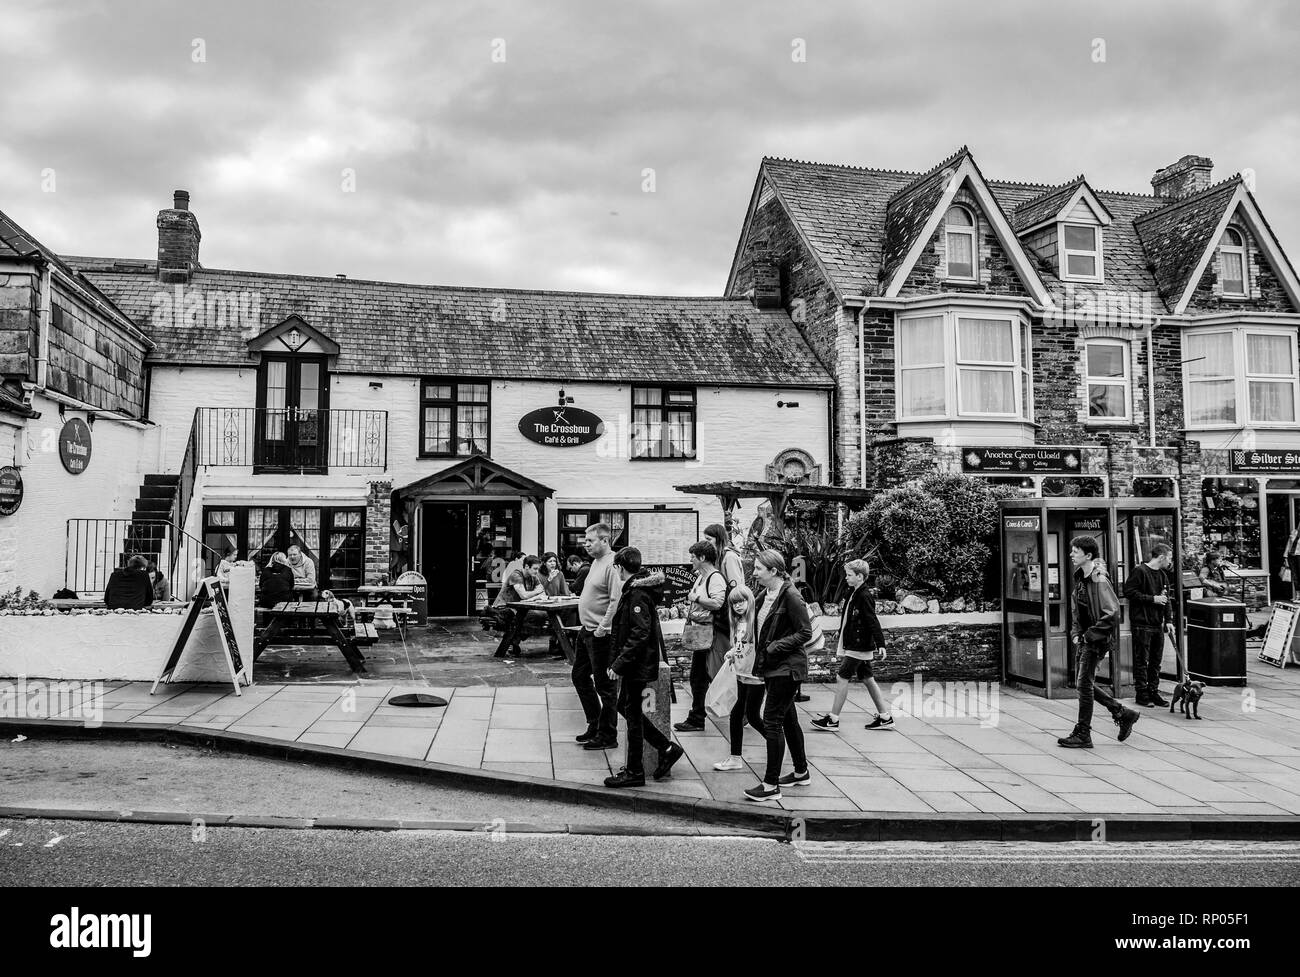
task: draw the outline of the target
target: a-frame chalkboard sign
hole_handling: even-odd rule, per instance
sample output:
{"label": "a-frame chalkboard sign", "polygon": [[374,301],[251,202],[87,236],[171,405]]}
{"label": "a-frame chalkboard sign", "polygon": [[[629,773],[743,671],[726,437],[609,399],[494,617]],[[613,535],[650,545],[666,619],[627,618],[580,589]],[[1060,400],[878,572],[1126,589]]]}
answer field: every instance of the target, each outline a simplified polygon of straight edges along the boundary
{"label": "a-frame chalkboard sign", "polygon": [[194,599],[190,602],[164,664],[151,689],[151,695],[155,692],[160,682],[170,682],[195,626],[206,609],[210,608],[217,624],[217,629],[223,652],[222,657],[227,666],[236,695],[240,695],[243,664],[224,592],[217,577],[204,578],[200,584]]}

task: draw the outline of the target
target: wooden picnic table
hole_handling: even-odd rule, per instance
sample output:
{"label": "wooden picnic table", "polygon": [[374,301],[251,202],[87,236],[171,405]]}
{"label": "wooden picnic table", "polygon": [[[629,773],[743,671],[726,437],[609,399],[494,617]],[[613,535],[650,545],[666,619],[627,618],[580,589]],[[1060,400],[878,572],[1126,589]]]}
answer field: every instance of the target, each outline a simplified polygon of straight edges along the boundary
{"label": "wooden picnic table", "polygon": [[365,673],[364,659],[357,647],[354,635],[347,634],[339,619],[343,609],[342,601],[314,601],[283,601],[264,611],[267,625],[254,640],[254,657],[255,661],[281,630],[287,629],[294,632],[325,633],[340,650],[354,672]]}
{"label": "wooden picnic table", "polygon": [[528,612],[541,610],[546,613],[549,626],[567,661],[571,664],[575,661],[576,651],[562,616],[567,611],[576,611],[579,605],[579,598],[574,597],[554,599],[509,601],[505,605],[515,611],[513,625],[504,631],[494,657],[506,657],[507,650],[517,643],[527,620]]}

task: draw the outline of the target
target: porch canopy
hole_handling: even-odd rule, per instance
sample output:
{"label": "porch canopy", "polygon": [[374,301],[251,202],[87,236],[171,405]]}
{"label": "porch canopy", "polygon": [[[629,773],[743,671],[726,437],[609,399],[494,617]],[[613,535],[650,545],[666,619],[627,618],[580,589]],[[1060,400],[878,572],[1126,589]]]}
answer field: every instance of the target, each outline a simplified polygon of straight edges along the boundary
{"label": "porch canopy", "polygon": [[785,510],[791,500],[824,501],[848,504],[866,504],[876,497],[877,491],[863,488],[827,486],[781,482],[737,481],[726,481],[674,486],[675,490],[688,494],[718,496],[725,513],[730,514],[742,498],[760,498],[771,502],[774,527],[778,532],[784,529]]}
{"label": "porch canopy", "polygon": [[494,461],[482,454],[475,454],[465,460],[394,491],[408,505],[453,495],[477,495],[525,498],[535,503],[540,513],[544,500],[553,497],[554,489],[526,477]]}

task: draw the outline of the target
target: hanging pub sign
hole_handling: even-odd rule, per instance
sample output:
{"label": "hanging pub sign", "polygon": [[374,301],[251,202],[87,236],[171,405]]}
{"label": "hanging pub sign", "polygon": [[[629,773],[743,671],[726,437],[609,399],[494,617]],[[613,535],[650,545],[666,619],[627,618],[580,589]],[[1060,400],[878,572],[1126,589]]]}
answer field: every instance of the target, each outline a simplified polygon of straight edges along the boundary
{"label": "hanging pub sign", "polygon": [[555,406],[536,409],[521,417],[518,425],[520,433],[529,441],[546,446],[567,447],[587,444],[593,442],[603,435],[605,428],[603,420],[591,412],[571,406]]}
{"label": "hanging pub sign", "polygon": [[1233,449],[1230,453],[1230,471],[1234,473],[1300,473],[1300,450],[1290,449],[1265,449],[1255,450]]}
{"label": "hanging pub sign", "polygon": [[61,461],[65,469],[73,475],[78,475],[85,471],[90,461],[92,448],[90,428],[84,420],[75,417],[68,420],[61,430],[59,438],[59,452]]}
{"label": "hanging pub sign", "polygon": [[19,470],[11,466],[0,467],[0,516],[6,516],[13,515],[21,505],[24,493],[23,481]]}
{"label": "hanging pub sign", "polygon": [[1078,473],[1081,468],[1081,450],[1076,447],[1028,447],[1012,448],[990,447],[968,447],[963,449],[962,458],[963,471],[969,473]]}

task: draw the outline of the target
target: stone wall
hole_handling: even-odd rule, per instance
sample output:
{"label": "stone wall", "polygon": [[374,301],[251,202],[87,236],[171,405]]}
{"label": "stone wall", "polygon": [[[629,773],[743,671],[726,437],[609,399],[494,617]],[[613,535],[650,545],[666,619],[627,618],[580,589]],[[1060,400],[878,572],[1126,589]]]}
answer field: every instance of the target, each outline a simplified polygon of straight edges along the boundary
{"label": "stone wall", "polygon": [[1211,258],[1188,304],[1186,312],[1191,315],[1220,312],[1257,311],[1296,312],[1275,272],[1259,247],[1256,238],[1238,218],[1233,225],[1244,236],[1247,256],[1248,295],[1244,297],[1224,297],[1220,280],[1220,263],[1217,251]]}
{"label": "stone wall", "polygon": [[377,584],[382,576],[388,575],[390,559],[391,510],[392,480],[375,480],[370,482],[367,496],[365,522],[365,558],[364,583]]}
{"label": "stone wall", "polygon": [[946,264],[946,240],[945,225],[942,220],[927,246],[919,256],[900,291],[900,295],[908,295],[969,290],[976,293],[1027,296],[1028,292],[997,237],[990,222],[969,190],[964,187],[954,196],[954,204],[963,204],[976,215],[978,248],[978,282],[964,285],[944,279]]}

